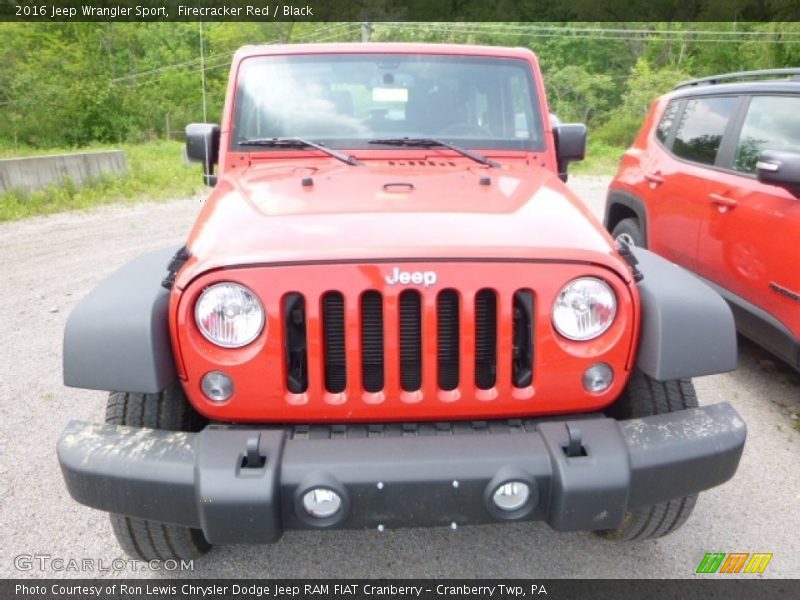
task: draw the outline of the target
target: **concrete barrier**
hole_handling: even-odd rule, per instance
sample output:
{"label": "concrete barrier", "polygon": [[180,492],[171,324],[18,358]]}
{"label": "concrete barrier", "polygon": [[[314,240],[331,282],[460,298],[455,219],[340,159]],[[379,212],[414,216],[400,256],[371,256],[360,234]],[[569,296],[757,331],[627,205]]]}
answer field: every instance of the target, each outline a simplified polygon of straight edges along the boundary
{"label": "concrete barrier", "polygon": [[98,177],[103,174],[115,174],[127,172],[128,168],[124,151],[120,150],[87,152],[68,154],[39,156],[20,158],[0,159],[0,193],[14,189],[33,190],[60,183],[68,179],[72,180],[76,185],[80,185],[90,179]]}

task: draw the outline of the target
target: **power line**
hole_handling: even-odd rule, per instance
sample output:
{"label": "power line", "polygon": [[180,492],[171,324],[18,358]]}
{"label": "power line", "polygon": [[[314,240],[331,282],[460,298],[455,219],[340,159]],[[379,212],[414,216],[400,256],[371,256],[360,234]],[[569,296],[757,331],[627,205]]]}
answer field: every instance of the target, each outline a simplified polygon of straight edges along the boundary
{"label": "power line", "polygon": [[[116,84],[124,81],[133,80],[155,74],[198,65],[202,61],[199,58],[133,73],[112,79],[111,83]],[[324,30],[317,30],[295,37],[293,41],[302,41],[322,31],[326,34],[334,30],[346,27],[355,27],[359,24],[347,22],[338,24]],[[240,46],[235,48],[226,50],[220,53],[225,55],[224,59],[229,60],[233,54]],[[279,43],[276,41],[263,42],[266,45],[273,45]]]}
{"label": "power line", "polygon": [[[342,33],[334,30],[339,29],[343,26],[354,27],[359,25],[356,23],[345,23],[327,29],[313,31],[294,38],[295,41],[304,40],[314,43],[322,43],[332,41],[343,35],[349,35],[353,33],[352,31]],[[134,85],[146,85],[159,81],[166,75],[165,71],[188,67],[189,65],[185,63],[160,68],[137,74],[135,76],[147,76],[142,80],[136,80]],[[207,62],[205,68],[206,72],[229,66],[233,55],[232,53],[224,56],[217,56]],[[270,41],[263,45],[274,45],[278,42]],[[200,60],[190,61],[192,65],[197,64]],[[131,75],[120,79],[132,79]],[[120,78],[111,81],[113,83],[118,82]]]}
{"label": "power line", "polygon": [[[783,32],[779,31],[763,32],[696,30],[670,30],[646,29],[605,28],[533,25],[520,25],[504,24],[501,29],[495,24],[470,22],[463,24],[424,23],[414,22],[385,22],[372,24],[376,28],[421,28],[441,32],[473,34],[479,33],[500,34],[507,34],[515,32],[527,33],[529,37],[542,38],[569,37],[575,39],[600,39],[622,41],[647,39],[651,41],[676,41],[669,38],[689,38],[706,35],[723,36],[715,39],[685,39],[694,43],[735,43],[738,39],[725,39],[724,36],[747,37],[764,36],[799,36],[797,41],[771,39],[767,40],[749,39],[748,42],[785,44],[800,43],[800,32]],[[114,84],[129,80],[134,80],[154,74],[197,65],[201,59],[195,59],[122,76],[110,80]],[[296,37],[291,41],[301,41],[305,40],[316,42],[332,41],[336,37],[307,40],[319,34],[321,30],[316,30]],[[324,34],[329,34],[338,29],[361,27],[357,22],[346,22],[337,24],[323,30]],[[234,50],[228,49],[224,60],[229,60]],[[270,41],[266,45],[276,44],[278,42]],[[553,32],[548,34],[536,32]],[[650,38],[642,38],[647,34]]]}
{"label": "power line", "polygon": [[[384,23],[376,26],[401,27],[407,30],[409,25],[416,26],[424,26],[426,30],[440,33],[463,34],[489,34],[525,36],[531,38],[561,38],[630,41],[681,41],[700,44],[705,43],[735,43],[796,44],[800,43],[800,39],[794,40],[768,39],[750,39],[744,40],[731,38],[727,39],[719,38],[712,39],[704,38],[692,39],[694,31],[687,31],[681,37],[668,35],[666,31],[652,30],[635,30],[645,32],[653,32],[647,35],[641,35],[634,33],[630,35],[609,35],[603,29],[598,29],[599,35],[583,33],[596,30],[588,28],[554,28],[561,33],[541,33],[531,28],[496,28],[480,27],[472,23],[467,26],[462,25],[406,23]],[[770,35],[800,35],[800,33],[788,32],[774,32]],[[612,30],[627,33],[629,30]],[[733,32],[718,32],[722,33],[735,33]]]}
{"label": "power line", "polygon": [[[148,73],[147,76],[141,79],[133,80],[130,82],[135,86],[144,85],[159,81],[171,73],[170,72],[157,71],[152,73]],[[213,59],[209,59],[206,63],[205,72],[221,66],[225,66],[230,64],[231,56],[216,57]],[[112,84],[117,83],[117,80],[111,80]]]}
{"label": "power line", "polygon": [[[686,39],[697,33],[702,34],[724,33],[734,35],[743,34],[784,35],[780,32],[714,32],[710,30],[686,31],[680,32],[683,38],[663,37],[668,32],[654,29],[587,28],[583,27],[529,26],[509,25],[499,29],[496,25],[480,23],[450,24],[438,23],[397,22],[373,23],[374,28],[424,28],[428,31],[453,34],[489,34],[525,36],[532,38],[560,38],[621,41],[681,41],[689,43],[735,43],[739,41],[735,39]],[[294,38],[292,41],[305,41],[313,43],[321,43],[333,41],[341,36],[354,35],[353,29],[359,27],[358,23],[339,23],[324,30],[315,30]],[[195,60],[150,70],[114,80],[147,77],[142,81],[136,81],[140,85],[146,85],[161,80],[165,71],[187,67],[199,61]],[[206,71],[216,70],[230,65],[232,54],[211,59],[206,65]],[[750,43],[791,44],[800,41],[751,39],[746,41]],[[607,32],[624,32],[631,35],[608,35]],[[792,35],[800,35],[800,32],[786,32]],[[264,45],[272,45],[278,42],[270,41]],[[350,31],[336,31],[347,27]],[[650,34],[647,38],[640,34]],[[597,31],[601,35],[593,35]]]}
{"label": "power line", "polygon": [[[800,31],[793,32],[789,31],[764,31],[760,32],[736,31],[696,30],[689,29],[685,30],[667,29],[639,29],[617,28],[558,26],[536,25],[517,25],[503,23],[502,31],[509,30],[571,32],[594,32],[627,34],[631,33],[644,34],[686,35],[743,36],[766,36],[781,35],[800,36]],[[387,25],[395,27],[430,27],[438,25],[459,28],[462,24],[457,24],[409,22],[383,22],[375,25]],[[474,29],[493,29],[497,32],[497,23],[466,22],[463,24]]]}

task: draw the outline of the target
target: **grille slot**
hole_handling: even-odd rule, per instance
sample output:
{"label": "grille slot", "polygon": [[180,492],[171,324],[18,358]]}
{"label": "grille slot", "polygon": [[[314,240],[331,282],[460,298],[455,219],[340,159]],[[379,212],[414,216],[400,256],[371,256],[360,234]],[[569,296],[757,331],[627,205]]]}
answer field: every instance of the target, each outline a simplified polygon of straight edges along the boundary
{"label": "grille slot", "polygon": [[304,393],[308,387],[307,343],[306,324],[305,299],[301,294],[295,292],[284,295],[283,306],[285,341],[286,379],[287,389],[293,393]]}
{"label": "grille slot", "polygon": [[438,383],[440,390],[453,390],[458,387],[459,379],[459,295],[454,289],[442,290],[437,299],[437,306],[438,344],[437,348],[438,370]]}
{"label": "grille slot", "polygon": [[422,382],[422,348],[421,325],[421,298],[419,292],[408,290],[401,293],[399,297],[399,337],[400,359],[400,384],[402,389],[409,392],[420,389]]}
{"label": "grille slot", "polygon": [[475,385],[480,389],[488,389],[495,386],[497,374],[497,299],[494,290],[484,289],[478,292],[475,297]]}
{"label": "grille slot", "polygon": [[369,392],[380,392],[384,386],[384,335],[382,297],[378,291],[367,291],[362,295],[361,306],[362,384],[365,390]]}
{"label": "grille slot", "polygon": [[327,292],[322,296],[324,350],[325,354],[324,371],[325,388],[332,393],[339,393],[344,391],[346,387],[346,365],[345,332],[344,301],[343,295],[338,292]]}
{"label": "grille slot", "polygon": [[513,385],[519,388],[532,385],[534,349],[533,339],[533,311],[534,305],[533,294],[531,290],[517,290],[514,295],[513,304],[513,328],[512,379]]}

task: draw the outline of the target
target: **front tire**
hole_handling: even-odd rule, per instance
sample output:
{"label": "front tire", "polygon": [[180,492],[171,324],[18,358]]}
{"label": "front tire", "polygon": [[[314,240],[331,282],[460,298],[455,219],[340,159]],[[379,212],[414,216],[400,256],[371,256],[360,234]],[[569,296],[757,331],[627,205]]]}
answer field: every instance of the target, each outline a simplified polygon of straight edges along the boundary
{"label": "front tire", "polygon": [[[627,419],[638,418],[698,407],[696,394],[693,385],[689,379],[657,381],[637,369],[632,374],[626,389],[620,397],[606,412],[608,416],[618,419]],[[619,528],[594,532],[605,539],[619,541],[637,541],[661,537],[673,532],[682,526],[690,516],[697,500],[697,493],[650,506],[637,508],[628,512]]]}
{"label": "front tire", "polygon": [[[110,392],[107,404],[105,421],[110,424],[176,431],[197,432],[205,426],[206,420],[193,409],[179,384],[174,384],[157,394]],[[143,561],[192,559],[200,557],[212,548],[200,530],[178,525],[168,524],[111,513],[110,518],[112,528],[119,544],[126,553],[132,557]]]}
{"label": "front tire", "polygon": [[627,244],[629,246],[647,248],[644,238],[638,219],[632,218],[628,218],[620,221],[613,229],[611,234],[615,241]]}

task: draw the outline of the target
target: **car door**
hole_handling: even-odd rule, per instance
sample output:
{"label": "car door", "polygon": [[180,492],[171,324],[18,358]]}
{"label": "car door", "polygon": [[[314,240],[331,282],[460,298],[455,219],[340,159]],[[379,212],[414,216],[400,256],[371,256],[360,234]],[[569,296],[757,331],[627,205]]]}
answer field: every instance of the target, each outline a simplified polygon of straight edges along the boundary
{"label": "car door", "polygon": [[765,311],[790,328],[796,336],[800,335],[800,275],[798,242],[800,238],[800,199],[785,189],[759,182],[756,177],[756,164],[759,153],[764,150],[787,150],[800,151],[800,95],[747,95],[742,111],[741,123],[726,150],[729,171],[710,183],[706,218],[701,229],[698,257],[698,273]]}
{"label": "car door", "polygon": [[700,227],[707,214],[707,199],[710,184],[718,175],[715,169],[719,150],[725,131],[730,127],[739,101],[738,96],[705,96],[687,98],[679,109],[673,131],[665,144],[670,153],[655,153],[647,167],[645,176],[648,180],[651,192],[648,219],[648,242],[652,250],[689,269],[695,270]]}

